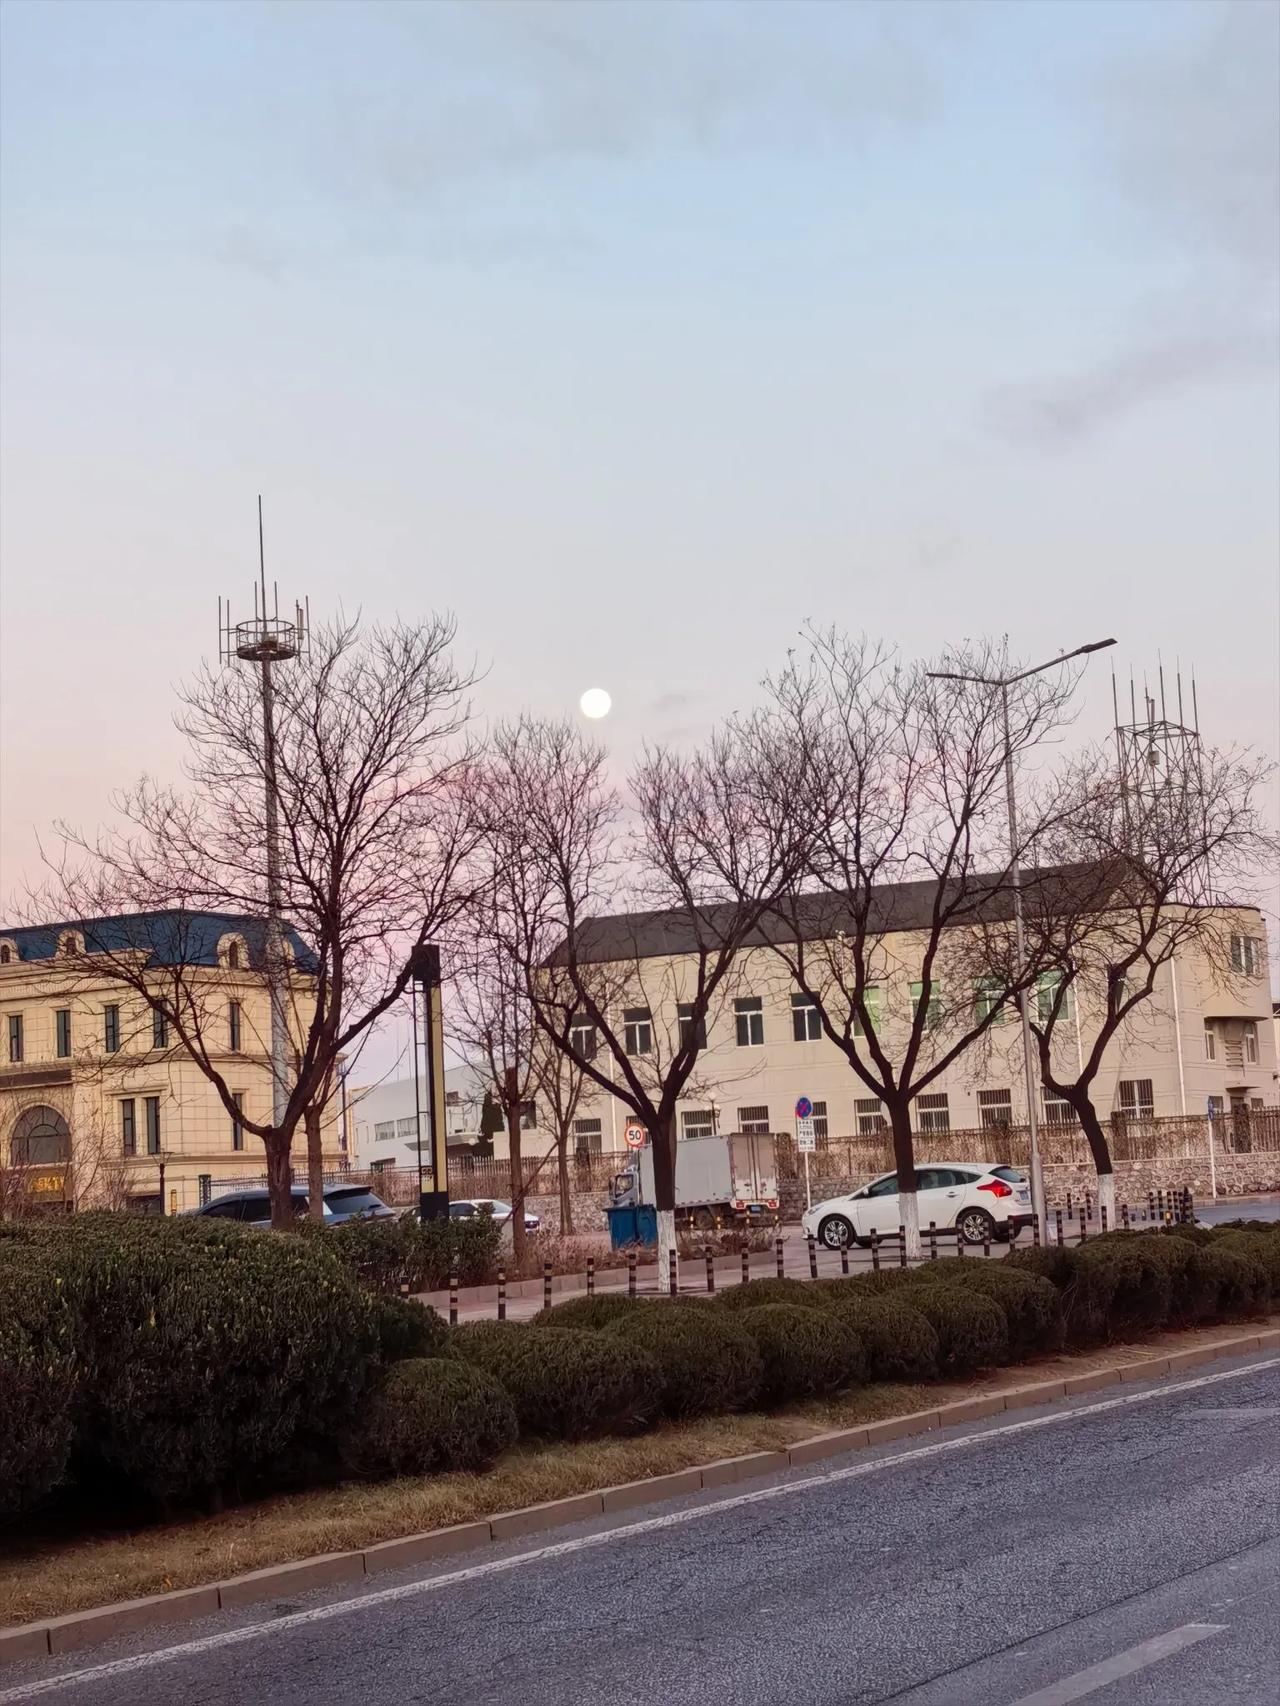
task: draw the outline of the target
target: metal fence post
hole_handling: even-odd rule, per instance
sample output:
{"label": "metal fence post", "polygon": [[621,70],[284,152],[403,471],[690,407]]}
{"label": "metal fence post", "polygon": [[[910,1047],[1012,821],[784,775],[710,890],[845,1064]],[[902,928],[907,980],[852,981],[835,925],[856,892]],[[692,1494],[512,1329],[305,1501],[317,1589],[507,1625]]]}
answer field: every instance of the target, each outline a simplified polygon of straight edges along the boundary
{"label": "metal fence post", "polygon": [[507,1303],[506,1280],[506,1273],[505,1266],[500,1264],[498,1268],[497,1284],[498,1288],[497,1295],[497,1318],[500,1322],[506,1319]]}

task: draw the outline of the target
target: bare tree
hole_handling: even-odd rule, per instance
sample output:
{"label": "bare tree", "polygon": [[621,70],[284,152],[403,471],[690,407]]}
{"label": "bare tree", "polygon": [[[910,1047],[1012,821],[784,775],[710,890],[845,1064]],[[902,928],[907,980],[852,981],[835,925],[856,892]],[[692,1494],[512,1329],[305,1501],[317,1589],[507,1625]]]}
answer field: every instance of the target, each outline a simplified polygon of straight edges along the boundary
{"label": "bare tree", "polygon": [[[497,730],[483,806],[491,871],[509,933],[505,946],[523,977],[535,1026],[548,1043],[588,1080],[618,1099],[647,1130],[653,1152],[660,1264],[675,1251],[674,1225],[677,1112],[742,945],[758,926],[769,901],[794,876],[794,850],[748,819],[749,798],[736,784],[748,780],[727,744],[714,754],[684,759],[662,750],[648,752],[632,773],[627,802],[608,778],[605,755],[568,725],[525,719]],[[707,843],[717,848],[717,868],[705,854]]]}
{"label": "bare tree", "polygon": [[[88,973],[136,993],[212,1083],[229,1114],[264,1142],[274,1224],[290,1221],[290,1145],[308,1107],[321,1106],[337,1062],[399,998],[408,984],[411,952],[448,931],[469,896],[466,867],[473,843],[466,784],[475,754],[465,741],[469,677],[451,661],[452,622],[438,617],[423,624],[368,628],[345,622],[313,633],[309,651],[275,674],[274,768],[278,789],[282,911],[291,924],[291,1050],[298,1062],[282,1116],[251,1117],[235,1106],[226,1063],[226,996],[248,979],[257,985],[269,949],[263,925],[267,891],[266,756],[258,677],[236,669],[205,669],[182,694],[179,724],[189,742],[188,786],[176,789],[144,779],[117,800],[124,827],[90,837],[60,825],[60,848],[34,907],[43,919],[80,920]],[[248,966],[234,963],[210,941],[210,914],[230,915],[247,949]]]}
{"label": "bare tree", "polygon": [[585,1074],[574,1057],[551,1046],[544,1038],[534,1047],[531,1083],[540,1105],[546,1112],[548,1126],[552,1134],[556,1161],[560,1232],[570,1236],[574,1233],[573,1190],[570,1169],[570,1148],[586,1085]]}
{"label": "bare tree", "polygon": [[[756,818],[774,840],[805,842],[804,877],[771,898],[769,940],[792,981],[816,1008],[823,1033],[843,1055],[858,1082],[882,1104],[892,1135],[904,1230],[910,1253],[920,1251],[912,1118],[916,1099],[1013,1007],[1029,976],[1008,954],[1003,978],[988,966],[982,988],[974,988],[967,935],[975,926],[1011,939],[1013,853],[1008,844],[1003,706],[998,691],[967,682],[932,679],[922,666],[903,667],[883,648],[828,630],[810,632],[808,650],[768,684],[769,704],[738,724],[738,749],[746,754]],[[1025,758],[1065,721],[1076,676],[1064,670],[1060,679],[1029,677],[1010,694],[1008,740],[1015,762]],[[990,645],[945,659],[949,671],[994,677],[1010,673],[1004,655]],[[1016,854],[1021,860],[1057,807],[1051,799],[1041,813],[1027,813]],[[719,877],[731,880],[723,861],[712,858]]]}
{"label": "bare tree", "polygon": [[[1150,1001],[1162,970],[1182,958],[1218,987],[1240,987],[1243,980],[1241,911],[1260,870],[1275,870],[1278,849],[1258,804],[1274,771],[1250,753],[1196,749],[1193,776],[1166,776],[1162,787],[1141,797],[1127,786],[1105,748],[1085,754],[1072,769],[1064,795],[1069,804],[1041,834],[1038,851],[1052,863],[1030,874],[1027,894],[1028,962],[1040,975],[1029,1015],[1044,1088],[1070,1108],[1085,1135],[1097,1173],[1099,1202],[1115,1223],[1113,1159],[1094,1091],[1108,1048]],[[1008,943],[989,938],[983,945],[997,980],[1009,977]],[[1065,883],[1056,872],[1064,864],[1074,873]]]}

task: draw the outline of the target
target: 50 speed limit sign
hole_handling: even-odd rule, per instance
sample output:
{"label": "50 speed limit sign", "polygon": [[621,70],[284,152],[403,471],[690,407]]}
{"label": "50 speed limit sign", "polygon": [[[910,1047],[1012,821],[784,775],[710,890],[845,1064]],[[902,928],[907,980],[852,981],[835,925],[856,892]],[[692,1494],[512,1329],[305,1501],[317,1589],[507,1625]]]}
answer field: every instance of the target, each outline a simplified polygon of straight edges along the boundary
{"label": "50 speed limit sign", "polygon": [[638,1150],[644,1147],[647,1141],[648,1135],[646,1128],[636,1122],[629,1122],[624,1129],[624,1141],[629,1149]]}

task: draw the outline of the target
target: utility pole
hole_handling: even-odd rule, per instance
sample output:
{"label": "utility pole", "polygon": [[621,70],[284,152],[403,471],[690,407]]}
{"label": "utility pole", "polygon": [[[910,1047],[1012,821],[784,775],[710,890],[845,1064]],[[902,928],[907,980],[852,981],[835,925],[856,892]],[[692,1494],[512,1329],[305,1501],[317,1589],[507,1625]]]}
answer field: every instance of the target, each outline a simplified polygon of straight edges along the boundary
{"label": "utility pole", "polygon": [[295,658],[306,649],[309,626],[309,605],[295,604],[295,621],[280,619],[277,584],[273,582],[271,611],[268,615],[262,501],[258,496],[259,581],[254,590],[253,620],[232,624],[229,601],[219,600],[219,653],[221,661],[237,660],[259,664],[263,725],[263,777],[265,794],[266,876],[264,960],[270,1011],[270,1066],[272,1090],[272,1122],[277,1128],[284,1123],[290,1096],[289,1038],[287,1005],[288,969],[283,930],[279,833],[279,809],[273,669],[279,663]]}

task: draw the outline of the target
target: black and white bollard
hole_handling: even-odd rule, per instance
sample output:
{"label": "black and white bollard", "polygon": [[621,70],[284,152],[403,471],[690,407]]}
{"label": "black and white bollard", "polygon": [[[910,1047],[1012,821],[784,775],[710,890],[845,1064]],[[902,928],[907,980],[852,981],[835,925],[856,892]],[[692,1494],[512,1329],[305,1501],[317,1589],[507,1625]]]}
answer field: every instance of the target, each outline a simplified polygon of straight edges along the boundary
{"label": "black and white bollard", "polygon": [[627,1252],[627,1262],[628,1278],[627,1283],[628,1295],[629,1299],[635,1299],[637,1292],[637,1263],[635,1250],[630,1248]]}
{"label": "black and white bollard", "polygon": [[457,1269],[453,1268],[450,1273],[449,1286],[449,1322],[451,1327],[456,1327],[458,1323],[458,1292],[459,1282]]}
{"label": "black and white bollard", "polygon": [[593,1256],[588,1255],[586,1262],[586,1294],[593,1297],[595,1289],[595,1265]]}
{"label": "black and white bollard", "polygon": [[711,1245],[707,1245],[704,1252],[705,1256],[706,1288],[709,1294],[714,1293],[715,1289],[714,1257]]}
{"label": "black and white bollard", "polygon": [[816,1280],[818,1276],[816,1242],[814,1236],[810,1234],[807,1239],[809,1268],[809,1273],[811,1280]]}
{"label": "black and white bollard", "polygon": [[497,1280],[497,1320],[502,1321],[506,1320],[507,1300],[506,1277],[505,1266],[499,1264]]}
{"label": "black and white bollard", "polygon": [[543,1310],[549,1310],[552,1306],[552,1264],[548,1258],[544,1258],[543,1267]]}

